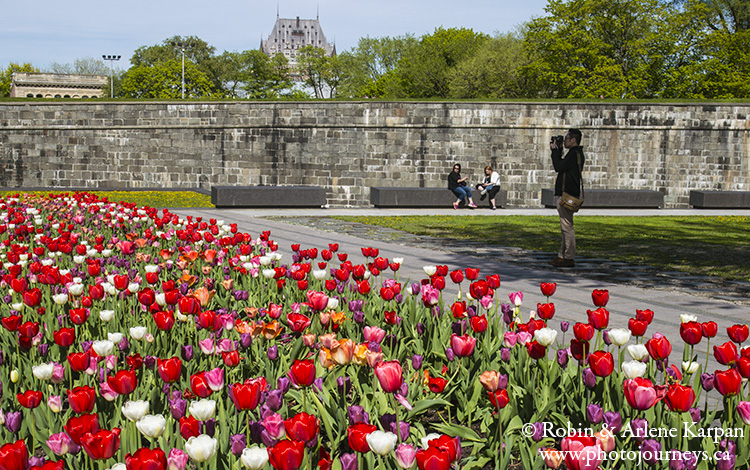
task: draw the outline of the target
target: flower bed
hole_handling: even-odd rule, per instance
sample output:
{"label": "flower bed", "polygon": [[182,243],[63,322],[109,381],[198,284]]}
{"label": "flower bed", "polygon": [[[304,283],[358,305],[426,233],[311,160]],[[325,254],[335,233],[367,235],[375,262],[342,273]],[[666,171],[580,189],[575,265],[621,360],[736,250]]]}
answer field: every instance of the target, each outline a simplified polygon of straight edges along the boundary
{"label": "flower bed", "polygon": [[[555,284],[539,284],[548,300],[522,319],[523,293],[502,293],[500,276],[469,267],[452,271],[446,266],[426,266],[424,280],[399,279],[401,260],[384,258],[377,249],[362,247],[362,264],[333,244],[326,247],[293,247],[293,259],[284,261],[269,233],[250,235],[218,220],[183,219],[166,211],[113,203],[90,193],[0,199],[0,246],[3,295],[0,367],[0,470],[77,468],[183,469],[402,468],[584,468],[747,468],[750,415],[746,381],[750,371],[750,348],[741,348],[748,336],[748,325],[736,325],[719,334],[715,322],[684,318],[678,335],[686,345],[681,367],[668,361],[677,332],[647,332],[655,313],[639,309],[627,325],[609,325],[608,291],[593,291],[591,308],[578,324],[553,324]],[[699,357],[697,350],[710,352],[725,369],[705,373],[708,356]],[[709,406],[709,394],[721,399],[724,406]],[[449,282],[458,295],[448,295]]]}

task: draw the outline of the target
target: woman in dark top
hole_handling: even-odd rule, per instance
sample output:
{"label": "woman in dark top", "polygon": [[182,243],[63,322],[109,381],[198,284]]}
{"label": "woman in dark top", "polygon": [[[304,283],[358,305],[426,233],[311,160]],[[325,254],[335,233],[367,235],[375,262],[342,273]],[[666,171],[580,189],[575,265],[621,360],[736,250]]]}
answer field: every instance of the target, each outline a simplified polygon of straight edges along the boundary
{"label": "woman in dark top", "polygon": [[454,193],[458,199],[453,203],[453,207],[457,210],[461,201],[466,197],[468,198],[468,207],[472,209],[477,207],[473,201],[471,188],[466,183],[468,177],[462,178],[460,174],[461,166],[460,164],[456,163],[448,177],[448,189]]}

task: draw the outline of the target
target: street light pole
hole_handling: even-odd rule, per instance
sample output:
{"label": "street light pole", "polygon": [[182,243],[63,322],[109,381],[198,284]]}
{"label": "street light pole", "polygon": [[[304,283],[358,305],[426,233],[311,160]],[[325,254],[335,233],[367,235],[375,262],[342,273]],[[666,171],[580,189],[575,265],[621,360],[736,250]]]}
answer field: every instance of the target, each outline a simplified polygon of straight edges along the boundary
{"label": "street light pole", "polygon": [[185,97],[185,47],[192,47],[196,44],[192,42],[175,41],[169,42],[173,47],[177,47],[180,49],[182,57],[182,67],[181,90],[181,94],[183,100]]}
{"label": "street light pole", "polygon": [[115,61],[119,61],[121,57],[120,55],[101,55],[104,60],[110,61],[111,75],[110,79],[111,85],[111,92],[110,97],[114,99],[114,88],[113,77],[114,73],[113,68],[113,62]]}

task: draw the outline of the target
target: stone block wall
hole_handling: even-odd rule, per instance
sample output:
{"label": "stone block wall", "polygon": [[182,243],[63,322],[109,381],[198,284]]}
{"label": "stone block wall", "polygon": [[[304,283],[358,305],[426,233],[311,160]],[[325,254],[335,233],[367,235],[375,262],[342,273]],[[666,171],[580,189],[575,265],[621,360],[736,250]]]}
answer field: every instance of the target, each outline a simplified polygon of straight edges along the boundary
{"label": "stone block wall", "polygon": [[471,181],[479,181],[486,164],[498,170],[511,207],[540,207],[541,188],[553,187],[555,175],[549,156],[549,139],[571,127],[581,128],[586,158],[585,183],[588,188],[647,189],[665,192],[665,207],[688,207],[689,190],[750,190],[750,119],[749,104],[562,103],[366,102],[280,102],[0,103],[0,187],[27,187],[112,189],[133,188],[182,188],[210,190],[212,185],[311,185],[325,187],[330,206],[369,206],[369,188],[375,186],[447,187],[446,176],[454,162],[460,162]]}

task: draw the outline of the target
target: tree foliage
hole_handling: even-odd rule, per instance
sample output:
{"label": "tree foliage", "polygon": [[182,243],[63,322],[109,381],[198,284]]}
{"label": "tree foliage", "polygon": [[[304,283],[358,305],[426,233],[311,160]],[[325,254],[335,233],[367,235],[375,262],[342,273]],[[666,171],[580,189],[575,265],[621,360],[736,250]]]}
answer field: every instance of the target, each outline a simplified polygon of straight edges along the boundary
{"label": "tree foliage", "polygon": [[357,46],[350,51],[342,53],[339,57],[341,69],[341,76],[340,95],[348,97],[383,97],[385,93],[386,83],[397,68],[402,57],[409,53],[418,42],[411,34],[392,38],[388,37],[378,38],[365,37],[360,39]]}
{"label": "tree foliage", "polygon": [[111,71],[109,66],[103,60],[92,57],[77,58],[72,64],[68,63],[64,64],[53,62],[46,68],[50,73],[68,74],[101,75],[110,75]]}
{"label": "tree foliage", "polygon": [[305,84],[313,89],[315,98],[330,98],[336,96],[338,86],[340,81],[341,71],[338,58],[335,56],[331,57],[327,56],[325,50],[321,48],[312,46],[305,46],[300,48],[297,55],[298,67],[297,73],[299,74]]}
{"label": "tree foliage", "polygon": [[[181,97],[182,74],[182,62],[174,59],[152,65],[133,66],[129,69],[122,83],[121,91],[125,97],[138,98],[175,99]],[[193,98],[208,98],[217,97],[213,89],[213,85],[207,76],[195,65],[191,62],[186,60],[185,65],[185,96]]]}
{"label": "tree foliage", "polygon": [[4,69],[0,70],[0,97],[9,97],[14,72],[39,72],[39,70],[30,63],[26,63],[20,64],[12,62]]}

